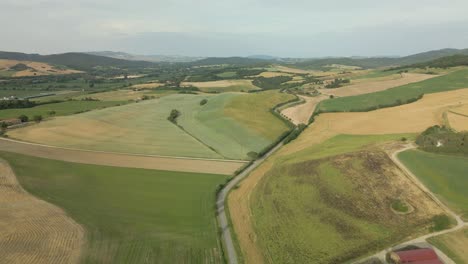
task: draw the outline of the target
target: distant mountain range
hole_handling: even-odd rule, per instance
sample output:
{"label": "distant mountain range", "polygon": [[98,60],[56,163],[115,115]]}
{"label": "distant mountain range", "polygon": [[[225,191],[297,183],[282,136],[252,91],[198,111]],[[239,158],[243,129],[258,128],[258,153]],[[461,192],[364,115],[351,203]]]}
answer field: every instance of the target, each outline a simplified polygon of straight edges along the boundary
{"label": "distant mountain range", "polygon": [[85,52],[91,55],[103,56],[112,58],[129,60],[136,61],[163,62],[176,62],[180,63],[187,62],[191,62],[203,59],[206,57],[192,57],[188,56],[168,55],[136,55],[128,53],[123,52],[103,51],[97,51],[95,52]]}
{"label": "distant mountain range", "polygon": [[[74,52],[68,53],[49,55],[29,54],[14,52],[0,52],[0,59],[7,59],[23,61],[34,61],[66,66],[74,69],[87,71],[97,66],[108,67],[125,68],[129,69],[136,68],[144,68],[159,67],[161,63],[170,63],[187,64],[187,66],[226,65],[249,66],[265,66],[273,64],[282,64],[305,69],[319,69],[329,65],[337,64],[367,68],[404,66],[415,64],[420,65],[439,59],[456,55],[468,55],[468,49],[443,49],[411,55],[403,57],[334,57],[305,59],[299,58],[282,58],[265,55],[256,55],[245,57],[212,57],[208,58],[198,57],[174,56],[150,55],[133,55],[128,53],[107,51],[99,52],[78,53]],[[446,60],[442,60],[437,63],[441,65],[458,63],[465,58],[453,58]]]}

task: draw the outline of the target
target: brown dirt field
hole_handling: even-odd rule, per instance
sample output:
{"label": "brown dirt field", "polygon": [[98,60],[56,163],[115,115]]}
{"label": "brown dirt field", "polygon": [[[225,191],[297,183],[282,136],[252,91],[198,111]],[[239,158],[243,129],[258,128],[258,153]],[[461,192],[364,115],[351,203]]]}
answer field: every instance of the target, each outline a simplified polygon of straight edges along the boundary
{"label": "brown dirt field", "polygon": [[246,179],[242,181],[239,187],[231,192],[228,198],[228,204],[233,226],[240,244],[246,263],[263,263],[263,257],[256,241],[256,236],[251,222],[250,201],[250,195],[264,174],[274,166],[276,158],[296,152],[320,143],[338,134],[381,134],[421,132],[430,126],[443,123],[442,115],[447,108],[455,105],[468,103],[468,88],[454,91],[425,95],[423,99],[411,104],[364,113],[333,113],[323,114],[317,117],[315,122],[300,135],[298,139],[280,149],[249,175]]}
{"label": "brown dirt field", "polygon": [[305,103],[284,109],[281,113],[283,114],[290,119],[293,123],[297,125],[302,123],[303,124],[308,124],[310,118],[315,109],[315,108],[319,102],[329,97],[322,95],[320,96],[313,97],[303,96],[298,96],[305,100]]}
{"label": "brown dirt field", "polygon": [[18,71],[12,76],[17,77],[21,77],[39,75],[59,75],[66,74],[81,73],[81,71],[73,70],[70,69],[64,70],[54,68],[53,66],[46,63],[34,62],[28,61],[6,60],[0,59],[0,70],[4,69],[8,69],[20,63],[28,66],[29,67],[34,69],[36,71],[30,70]]}
{"label": "brown dirt field", "polygon": [[358,83],[338,88],[332,89],[319,89],[320,92],[324,94],[338,96],[336,97],[341,97],[357,95],[376,92],[386,90],[391,88],[400,86],[412,83],[418,82],[432,78],[437,77],[437,75],[420,74],[410,73],[405,73],[402,78],[394,79],[390,79],[383,81],[379,79],[375,80],[369,79],[369,81],[358,81]]}
{"label": "brown dirt field", "polygon": [[226,87],[243,85],[248,86],[252,86],[254,87],[251,80],[220,80],[222,81],[218,81],[198,82],[184,82],[180,85],[185,86],[194,86],[200,88],[213,88]]}
{"label": "brown dirt field", "polygon": [[4,161],[0,159],[0,263],[10,264],[15,263],[21,264],[76,263],[79,261],[81,250],[85,241],[85,233],[83,228],[66,215],[64,211],[57,207],[34,197],[22,189],[9,165]]}
{"label": "brown dirt field", "polygon": [[244,164],[244,162],[216,160],[172,158],[166,157],[149,156],[99,152],[77,150],[53,147],[15,141],[0,139],[0,150],[45,158],[65,161],[79,163],[124,167],[152,169],[174,171],[192,172],[231,175]]}

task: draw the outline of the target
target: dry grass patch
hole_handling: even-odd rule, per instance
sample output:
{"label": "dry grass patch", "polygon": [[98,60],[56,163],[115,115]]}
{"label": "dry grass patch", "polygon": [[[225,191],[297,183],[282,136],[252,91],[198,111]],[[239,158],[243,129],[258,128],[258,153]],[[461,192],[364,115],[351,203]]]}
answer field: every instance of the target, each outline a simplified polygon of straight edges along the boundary
{"label": "dry grass patch", "polygon": [[78,263],[84,241],[84,230],[75,222],[61,209],[44,201],[38,199],[26,192],[19,184],[12,170],[5,161],[0,160],[0,254],[1,256],[0,263],[40,264],[59,263]]}
{"label": "dry grass patch", "polygon": [[327,96],[322,95],[320,96],[312,97],[304,96],[300,96],[305,102],[305,103],[293,106],[285,109],[280,112],[290,119],[293,123],[297,125],[302,123],[303,124],[308,124],[310,118],[316,107],[319,102],[328,98]]}
{"label": "dry grass patch", "polygon": [[136,84],[131,86],[130,88],[135,89],[152,89],[160,87],[164,85],[163,83],[153,82],[149,82],[151,83]]}
{"label": "dry grass patch", "polygon": [[14,72],[13,77],[22,77],[40,75],[61,75],[66,74],[81,73],[81,71],[74,70],[70,69],[62,69],[58,68],[46,63],[26,61],[6,60],[0,59],[0,71],[6,71],[18,64],[23,64],[30,68],[30,69],[19,71]]}
{"label": "dry grass patch", "polygon": [[256,90],[261,89],[252,84],[252,80],[222,80],[218,81],[196,82],[185,82],[180,85],[185,86],[193,86],[198,88],[204,92],[234,92],[245,91]]}

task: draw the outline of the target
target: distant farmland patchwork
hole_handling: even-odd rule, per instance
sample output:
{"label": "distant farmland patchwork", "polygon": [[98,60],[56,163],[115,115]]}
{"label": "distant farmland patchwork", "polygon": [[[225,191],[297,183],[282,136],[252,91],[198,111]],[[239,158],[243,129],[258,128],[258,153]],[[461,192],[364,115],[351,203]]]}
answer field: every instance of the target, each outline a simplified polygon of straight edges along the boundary
{"label": "distant farmland patchwork", "polygon": [[[261,95],[247,95],[227,93],[213,96],[207,95],[171,95],[155,100],[150,100],[126,105],[116,108],[109,108],[68,117],[61,117],[30,127],[14,130],[9,133],[11,137],[29,141],[59,146],[84,149],[142,154],[212,158],[245,159],[250,151],[258,152],[267,146],[283,133],[289,129],[283,122],[269,112],[269,109],[292,96],[272,91]],[[176,125],[167,120],[169,114],[174,108],[181,112]],[[258,99],[256,106],[244,109],[244,105]],[[199,104],[203,99],[207,99],[207,103],[203,105]]]}
{"label": "distant farmland patchwork", "polygon": [[[216,187],[226,180],[226,176],[217,175],[123,168],[78,164],[0,152],[0,156],[10,163],[20,183],[27,191],[41,199],[63,208],[73,219],[84,227],[86,231],[85,243],[81,256],[81,263],[222,263],[222,253],[218,243],[213,203]],[[34,244],[24,245],[23,249],[35,253]],[[75,242],[73,237],[66,237],[73,240],[64,240],[65,244],[71,245]],[[36,225],[36,230],[30,232],[39,232],[43,227]],[[43,235],[49,235],[45,230]]]}

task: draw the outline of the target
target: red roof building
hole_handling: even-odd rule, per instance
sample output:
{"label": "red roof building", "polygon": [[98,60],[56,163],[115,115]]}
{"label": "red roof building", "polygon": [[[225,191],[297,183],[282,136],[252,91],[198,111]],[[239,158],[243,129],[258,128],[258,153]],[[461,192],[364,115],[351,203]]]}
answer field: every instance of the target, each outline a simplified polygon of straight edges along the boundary
{"label": "red roof building", "polygon": [[419,249],[403,251],[392,252],[391,259],[396,263],[401,264],[405,263],[414,264],[443,264],[438,257],[436,253],[433,249],[427,248]]}

